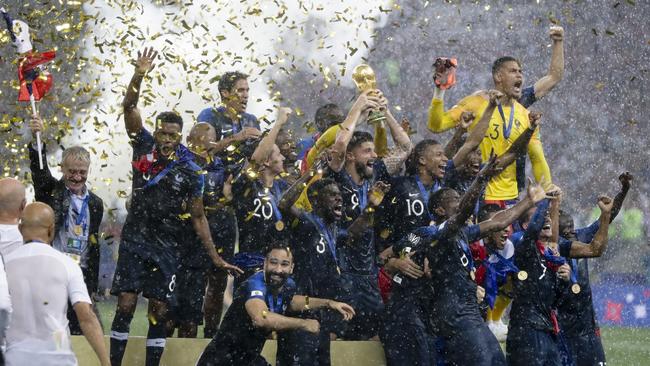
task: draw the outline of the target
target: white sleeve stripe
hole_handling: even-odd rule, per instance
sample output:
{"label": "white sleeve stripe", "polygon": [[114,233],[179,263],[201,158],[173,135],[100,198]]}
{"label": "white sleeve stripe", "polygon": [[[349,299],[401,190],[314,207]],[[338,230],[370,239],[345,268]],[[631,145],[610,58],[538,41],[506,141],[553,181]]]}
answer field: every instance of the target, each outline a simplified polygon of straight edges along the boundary
{"label": "white sleeve stripe", "polygon": [[128,333],[112,331],[111,332],[110,338],[118,340],[128,340],[129,333],[127,332]]}

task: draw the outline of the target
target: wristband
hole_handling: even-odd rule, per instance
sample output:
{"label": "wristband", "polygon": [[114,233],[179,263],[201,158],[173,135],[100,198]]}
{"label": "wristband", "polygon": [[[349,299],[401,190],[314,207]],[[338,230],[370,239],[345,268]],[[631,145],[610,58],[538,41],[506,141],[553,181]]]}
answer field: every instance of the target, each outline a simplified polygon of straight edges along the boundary
{"label": "wristband", "polygon": [[310,309],[309,300],[309,296],[305,296],[305,303],[304,308],[305,310],[309,310]]}

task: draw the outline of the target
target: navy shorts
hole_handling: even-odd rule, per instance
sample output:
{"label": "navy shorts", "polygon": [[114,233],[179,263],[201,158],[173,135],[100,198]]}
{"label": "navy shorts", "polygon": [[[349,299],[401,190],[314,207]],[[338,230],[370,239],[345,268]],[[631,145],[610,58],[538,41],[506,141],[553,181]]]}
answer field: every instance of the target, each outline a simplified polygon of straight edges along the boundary
{"label": "navy shorts", "polygon": [[383,345],[387,366],[411,365],[415,366],[436,365],[435,337],[431,332],[425,321],[426,318],[417,296],[403,296],[394,290],[387,305],[382,329],[380,331],[380,338]]}
{"label": "navy shorts", "polygon": [[120,246],[119,251],[119,256],[111,290],[111,294],[118,295],[123,292],[142,293],[144,297],[166,302],[170,305],[174,305],[175,301],[174,293],[177,281],[176,275],[177,265],[174,255],[164,255],[160,253],[154,257],[150,256],[144,257],[138,252],[129,248],[129,242],[123,241]]}
{"label": "navy shorts", "polygon": [[347,273],[343,273],[342,277],[343,295],[341,300],[352,306],[355,310],[356,314],[351,321],[347,323],[341,337],[346,340],[367,340],[377,335],[382,325],[382,318],[384,310],[384,305],[379,292],[378,281],[376,275],[362,275]]}
{"label": "navy shorts", "polygon": [[203,303],[205,292],[206,282],[205,269],[201,268],[186,268],[180,267],[177,276],[177,283],[175,291],[176,302],[171,315],[174,320],[178,322],[187,322],[197,324],[202,324],[203,318]]}
{"label": "navy shorts", "polygon": [[561,366],[562,363],[558,346],[558,337],[550,332],[530,328],[514,327],[510,327],[508,333],[506,344],[506,356],[508,365],[513,366]]}
{"label": "navy shorts", "polygon": [[565,336],[565,340],[570,351],[572,360],[574,365],[579,366],[606,365],[606,359],[600,335],[595,332],[577,336]]}
{"label": "navy shorts", "polygon": [[331,364],[330,351],[330,332],[334,331],[332,321],[333,316],[325,310],[320,310],[315,313],[320,323],[320,332],[315,334],[300,330],[287,331],[278,333],[277,351],[276,355],[276,366],[328,366]]}

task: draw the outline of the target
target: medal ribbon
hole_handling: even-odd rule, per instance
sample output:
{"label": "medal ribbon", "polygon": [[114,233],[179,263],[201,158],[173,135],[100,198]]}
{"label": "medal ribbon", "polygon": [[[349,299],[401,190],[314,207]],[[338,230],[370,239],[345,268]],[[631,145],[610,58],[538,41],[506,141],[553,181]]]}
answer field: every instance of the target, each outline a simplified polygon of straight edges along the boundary
{"label": "medal ribbon", "polygon": [[[563,257],[553,255],[552,251],[548,248],[546,248],[543,255],[546,260],[552,264],[559,266],[567,263],[566,259]],[[570,281],[573,285],[577,283],[577,278],[576,271],[572,267],[570,275]]]}
{"label": "medal ribbon", "polygon": [[270,190],[269,194],[269,198],[273,211],[274,215],[276,219],[276,222],[282,221],[282,215],[278,207],[278,203],[281,198],[282,194],[278,185],[274,181],[273,185]]}
{"label": "medal ribbon", "polygon": [[[163,170],[158,173],[155,177],[147,181],[147,182],[143,188],[145,189],[155,185],[166,176],[173,167],[179,163],[183,163],[192,160],[193,155],[188,149],[181,145],[179,145],[175,151],[177,159],[173,160],[166,165]],[[154,163],[149,168],[149,173],[153,169]]]}
{"label": "medal ribbon", "polygon": [[267,303],[270,311],[277,314],[281,314],[282,312],[283,300],[281,295],[279,293],[278,295],[275,302],[272,292],[267,295]]}
{"label": "medal ribbon", "polygon": [[[85,231],[88,225],[87,214],[87,209],[90,197],[88,193],[83,201],[77,216],[75,220],[75,226],[83,225],[83,229],[82,236]],[[68,228],[68,221],[66,218],[65,223],[65,227],[67,231]],[[71,209],[74,204],[72,198],[70,201],[71,205]]]}
{"label": "medal ribbon", "polygon": [[336,243],[334,235],[327,228],[321,218],[313,214],[308,214],[311,219],[317,226],[319,231],[324,237],[327,243],[334,260],[338,267],[338,260],[336,252]]}
{"label": "medal ribbon", "polygon": [[415,175],[415,179],[420,193],[424,200],[425,200],[424,205],[426,211],[431,221],[432,220],[433,222],[433,216],[429,211],[428,205],[430,194],[431,192],[435,192],[436,191],[440,188],[438,182],[434,182],[433,186],[432,186],[431,190],[427,190],[421,181],[418,175]]}
{"label": "medal ribbon", "polygon": [[359,205],[361,211],[366,208],[368,203],[368,199],[369,183],[367,179],[365,179],[363,184],[360,186],[355,183],[347,172],[343,172],[343,174],[350,186],[350,187],[354,187],[355,194],[356,194],[359,200]]}
{"label": "medal ribbon", "polygon": [[503,133],[504,137],[506,140],[510,138],[512,126],[514,118],[514,114],[515,108],[514,103],[511,104],[511,107],[509,119],[507,123],[505,117],[503,109],[503,108],[500,102],[496,105],[498,106],[498,110],[504,124],[503,127]]}

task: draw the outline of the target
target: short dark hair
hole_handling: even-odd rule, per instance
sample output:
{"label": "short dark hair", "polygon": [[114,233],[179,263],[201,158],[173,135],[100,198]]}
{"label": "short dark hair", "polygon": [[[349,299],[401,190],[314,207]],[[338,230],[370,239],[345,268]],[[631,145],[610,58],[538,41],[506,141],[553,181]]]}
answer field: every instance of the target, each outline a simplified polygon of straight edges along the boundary
{"label": "short dark hair", "polygon": [[413,175],[417,173],[418,165],[419,160],[429,146],[439,145],[440,144],[437,140],[431,139],[425,139],[417,143],[411,153],[407,159],[405,163],[406,169],[406,174]]}
{"label": "short dark hair", "polygon": [[309,186],[307,190],[307,194],[309,201],[313,203],[327,186],[333,185],[337,185],[336,181],[330,178],[323,178],[316,181]]}
{"label": "short dark hair", "polygon": [[292,258],[292,254],[289,243],[286,239],[282,239],[276,238],[277,239],[273,239],[265,246],[266,252],[265,250],[265,255],[267,258],[269,254],[274,250],[285,250]]}
{"label": "short dark hair", "polygon": [[244,79],[245,81],[248,77],[248,75],[238,71],[230,71],[232,72],[227,72],[222,75],[219,80],[218,85],[218,89],[220,93],[224,91],[230,92],[238,80]]}
{"label": "short dark hair", "polygon": [[522,65],[521,64],[519,60],[511,56],[503,56],[494,61],[493,65],[492,66],[492,75],[494,76],[506,62],[510,62],[512,61],[516,62],[520,67]]}
{"label": "short dark hair", "polygon": [[503,209],[502,207],[496,204],[484,204],[480,209],[478,213],[478,222],[482,222],[488,220],[492,214],[502,211]]}
{"label": "short dark hair", "polygon": [[571,215],[564,211],[560,209],[559,212],[559,220],[558,225],[560,233],[564,232],[565,227],[562,225],[564,221],[565,222],[569,221],[573,223],[573,218]]}
{"label": "short dark hair", "polygon": [[[321,126],[326,126],[325,129],[334,124],[343,122],[336,117],[340,117],[336,112],[340,111],[340,107],[336,104],[332,103],[328,103],[318,108],[315,114],[314,119],[317,129]],[[321,133],[326,131],[320,131]]]}
{"label": "short dark hair", "polygon": [[354,131],[352,137],[349,142],[347,147],[347,151],[351,151],[355,148],[366,142],[374,142],[374,138],[373,137],[370,133],[363,131]]}
{"label": "short dark hair", "polygon": [[432,194],[431,195],[427,204],[428,209],[431,214],[435,220],[439,219],[438,215],[435,213],[435,209],[441,207],[443,196],[447,193],[451,192],[455,192],[455,190],[451,188],[447,187],[443,187]]}
{"label": "short dark hair", "polygon": [[178,124],[181,128],[182,130],[183,126],[183,121],[181,116],[175,112],[171,111],[167,111],[161,113],[156,116],[156,123],[155,125],[157,129],[160,123],[167,123]]}

